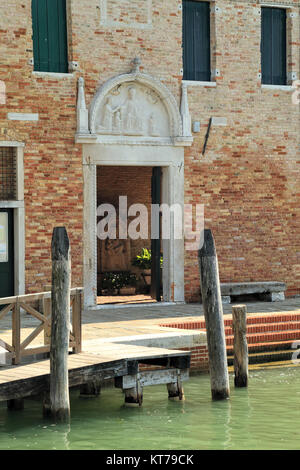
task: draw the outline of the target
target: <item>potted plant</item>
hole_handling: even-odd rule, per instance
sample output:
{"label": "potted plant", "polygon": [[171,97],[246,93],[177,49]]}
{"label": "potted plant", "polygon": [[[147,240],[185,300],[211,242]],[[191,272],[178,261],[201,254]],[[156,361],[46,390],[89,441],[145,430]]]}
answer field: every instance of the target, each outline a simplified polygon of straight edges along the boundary
{"label": "potted plant", "polygon": [[[146,249],[148,248],[143,248],[140,254],[135,257],[132,262],[132,265],[137,267],[141,269],[142,271],[142,275],[147,285],[151,285],[151,250]],[[160,260],[160,267],[162,268],[163,261],[163,257],[161,255]]]}
{"label": "potted plant", "polygon": [[134,295],[136,292],[136,287],[137,279],[135,274],[131,273],[123,273],[122,279],[121,281],[122,285],[120,288],[120,295]]}
{"label": "potted plant", "polygon": [[101,283],[101,288],[102,294],[115,295],[117,295],[121,286],[120,283],[120,278],[119,273],[109,272],[104,272],[102,276]]}
{"label": "potted plant", "polygon": [[146,249],[148,248],[143,248],[140,254],[135,257],[132,262],[132,265],[137,267],[142,270],[142,276],[144,279],[147,285],[151,285],[151,250]]}

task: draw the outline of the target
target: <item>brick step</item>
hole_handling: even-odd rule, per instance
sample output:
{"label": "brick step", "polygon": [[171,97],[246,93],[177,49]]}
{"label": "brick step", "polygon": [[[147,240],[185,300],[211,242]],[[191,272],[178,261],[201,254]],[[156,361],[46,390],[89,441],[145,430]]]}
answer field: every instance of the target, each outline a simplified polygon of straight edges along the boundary
{"label": "brick step", "polygon": [[[289,331],[283,330],[285,331],[281,331],[269,332],[259,333],[247,334],[247,338],[248,346],[254,344],[261,343],[276,342],[293,341],[300,340],[300,330],[293,330]],[[233,335],[228,335],[230,336],[226,336],[226,345],[228,346],[233,345],[233,341],[234,339]]]}
{"label": "brick step", "polygon": [[[271,362],[288,361],[292,359],[293,350],[289,349],[280,349],[273,351],[255,352],[248,355],[248,363],[250,364],[267,363]],[[232,366],[234,362],[234,359],[232,355],[227,355],[228,366]]]}
{"label": "brick step", "polygon": [[[300,313],[284,313],[280,312],[282,313],[278,313],[263,315],[251,315],[247,317],[247,325],[268,324],[273,324],[277,323],[279,324],[289,322],[300,322]],[[170,327],[182,329],[206,329],[205,321],[192,321],[182,322],[178,321],[178,323],[174,322],[175,323],[162,324],[159,326],[166,327]],[[224,327],[232,327],[232,318],[224,318]]]}
{"label": "brick step", "polygon": [[[255,315],[251,316],[251,313],[247,318],[247,325],[273,323],[297,322],[300,322],[300,313],[285,313],[279,312],[281,313],[275,313],[268,315]],[[224,318],[224,326],[228,327],[232,326],[232,318]],[[205,326],[205,322],[199,322],[203,328],[203,323]]]}
{"label": "brick step", "polygon": [[[253,344],[248,344],[248,349],[249,355],[251,354],[263,352],[270,352],[274,351],[287,350],[291,353],[296,349],[292,349],[292,346],[294,342],[294,340],[285,340],[287,341],[269,342],[264,342]],[[234,346],[230,345],[226,347],[227,353],[228,356],[233,355],[233,347]]]}
{"label": "brick step", "polygon": [[[294,321],[293,322],[289,322],[267,323],[260,323],[254,324],[247,326],[247,334],[261,333],[281,331],[291,331],[295,330],[300,331],[300,321],[298,322]],[[233,329],[230,327],[225,327],[225,335],[228,336],[232,336],[233,334]]]}
{"label": "brick step", "polygon": [[[259,315],[247,316],[247,325],[267,324],[278,323],[278,324],[290,322],[300,322],[300,314],[294,313],[273,313],[275,314],[259,316]],[[232,318],[224,319],[224,327],[232,327]],[[200,322],[201,326],[205,325],[205,322]]]}

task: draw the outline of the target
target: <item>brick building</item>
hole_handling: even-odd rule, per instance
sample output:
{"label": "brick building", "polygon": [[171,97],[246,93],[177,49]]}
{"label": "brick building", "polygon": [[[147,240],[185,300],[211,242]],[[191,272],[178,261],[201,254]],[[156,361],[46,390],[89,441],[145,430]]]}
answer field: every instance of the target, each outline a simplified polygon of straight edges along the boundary
{"label": "brick building", "polygon": [[[161,168],[161,202],[171,204],[204,204],[206,226],[213,230],[217,246],[221,281],[286,281],[288,295],[300,294],[300,191],[299,106],[292,83],[300,78],[300,1],[217,0],[213,1],[145,0],[8,0],[0,4],[0,271],[1,296],[41,291],[51,280],[50,246],[53,226],[66,225],[72,248],[72,286],[84,285],[86,305],[94,305],[100,266],[97,238],[97,203],[115,203],[118,196],[128,194],[129,202],[150,205],[153,168]],[[164,260],[163,275],[163,299],[167,301],[199,300],[197,251],[186,251],[184,240],[177,240],[172,229],[171,238],[161,243]],[[130,246],[131,257],[151,241],[137,241]]]}

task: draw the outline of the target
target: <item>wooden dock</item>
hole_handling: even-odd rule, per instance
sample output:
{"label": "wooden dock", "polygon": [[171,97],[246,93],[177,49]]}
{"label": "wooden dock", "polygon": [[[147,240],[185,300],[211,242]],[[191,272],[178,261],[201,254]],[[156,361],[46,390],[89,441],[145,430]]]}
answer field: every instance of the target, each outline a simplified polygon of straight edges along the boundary
{"label": "wooden dock", "polygon": [[[101,383],[109,379],[115,379],[115,386],[124,390],[134,388],[134,384],[138,382],[141,387],[156,384],[171,384],[175,385],[184,380],[188,380],[188,371],[190,364],[190,353],[185,351],[130,345],[125,345],[114,343],[102,343],[98,352],[87,351],[68,355],[69,388],[95,382]],[[0,368],[0,401],[16,400],[41,394],[49,390],[50,376],[50,360],[45,360],[23,365],[14,365]],[[155,366],[161,366],[158,370],[140,371],[140,364]]]}
{"label": "wooden dock", "polygon": [[[142,405],[142,390],[144,386],[158,384],[167,384],[169,398],[183,398],[182,381],[187,380],[190,364],[190,353],[186,351],[164,349],[102,341],[85,346],[83,352],[82,343],[81,320],[82,289],[72,289],[70,293],[70,303],[72,315],[69,344],[68,366],[69,382],[69,387],[81,386],[81,392],[84,396],[97,395],[102,383],[106,380],[114,379],[116,387],[122,388],[125,394],[125,403]],[[49,393],[50,385],[50,359],[33,362],[37,355],[50,354],[51,300],[51,292],[40,293],[0,299],[0,320],[11,316],[11,342],[0,338],[0,344],[4,360],[0,366],[0,401],[7,401],[9,408],[22,408],[23,398]],[[40,321],[40,325],[35,328],[26,338],[21,340],[22,319],[21,310]],[[35,347],[33,342],[40,333],[44,333],[44,344]],[[149,370],[145,370],[145,366],[157,366]],[[31,363],[21,364],[31,359]],[[13,365],[7,365],[7,359]]]}

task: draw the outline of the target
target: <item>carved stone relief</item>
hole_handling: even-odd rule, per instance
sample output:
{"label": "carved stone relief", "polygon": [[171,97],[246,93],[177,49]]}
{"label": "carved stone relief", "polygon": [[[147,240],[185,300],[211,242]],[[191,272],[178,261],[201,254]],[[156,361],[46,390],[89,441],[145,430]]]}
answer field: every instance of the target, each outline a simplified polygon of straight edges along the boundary
{"label": "carved stone relief", "polygon": [[164,105],[155,91],[149,89],[143,85],[132,82],[119,85],[112,90],[104,99],[96,121],[96,133],[108,135],[140,136],[161,137],[166,137],[170,135],[169,120],[167,112]]}
{"label": "carved stone relief", "polygon": [[113,239],[100,240],[101,252],[101,272],[122,271],[126,271],[130,270],[131,266],[131,251],[130,240]]}

